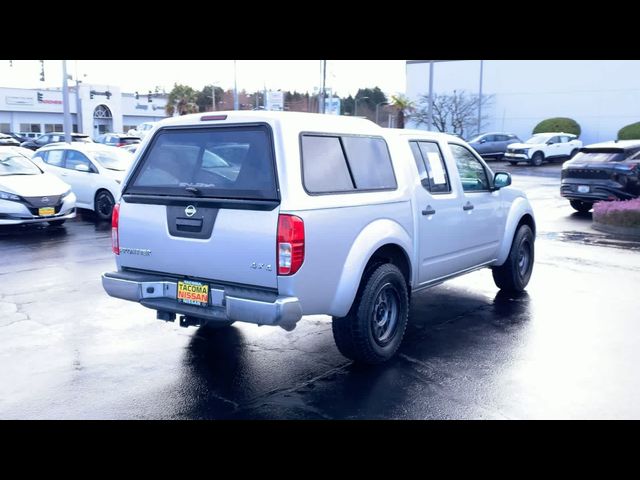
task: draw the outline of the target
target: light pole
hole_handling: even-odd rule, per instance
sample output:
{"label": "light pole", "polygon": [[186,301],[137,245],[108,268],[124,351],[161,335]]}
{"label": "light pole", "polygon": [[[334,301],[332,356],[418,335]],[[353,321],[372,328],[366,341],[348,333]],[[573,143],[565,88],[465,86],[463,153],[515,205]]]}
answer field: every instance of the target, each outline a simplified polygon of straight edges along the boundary
{"label": "light pole", "polygon": [[71,119],[69,103],[68,78],[66,60],[62,60],[63,80],[62,88],[63,98],[63,118],[65,137],[65,142],[71,142]]}
{"label": "light pole", "polygon": [[237,75],[236,64],[236,60],[234,60],[234,110],[239,110],[238,98],[237,87]]}
{"label": "light pole", "polygon": [[378,124],[379,112],[379,106],[382,105],[388,105],[388,102],[386,101],[382,101],[384,102],[378,102],[380,103],[376,104],[376,124]]}
{"label": "light pole", "polygon": [[482,101],[483,79],[483,60],[480,60],[480,70],[479,87],[478,110],[478,132],[476,133],[480,134],[481,132],[482,108]]}
{"label": "light pole", "polygon": [[358,116],[357,115],[357,102],[361,100],[365,100],[369,98],[368,96],[362,97],[359,99],[357,99],[357,94],[355,98],[354,96],[354,105],[355,103],[354,110],[354,117]]}

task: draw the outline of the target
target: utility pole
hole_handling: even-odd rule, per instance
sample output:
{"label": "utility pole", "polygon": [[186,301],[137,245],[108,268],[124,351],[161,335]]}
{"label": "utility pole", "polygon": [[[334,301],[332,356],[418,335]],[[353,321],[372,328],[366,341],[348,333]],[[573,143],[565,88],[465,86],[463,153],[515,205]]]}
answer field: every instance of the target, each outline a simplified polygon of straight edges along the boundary
{"label": "utility pole", "polygon": [[234,60],[234,110],[239,110],[239,103],[237,89],[237,75],[236,64],[236,60]]}
{"label": "utility pole", "polygon": [[62,60],[63,80],[62,90],[63,96],[63,107],[64,123],[65,141],[71,143],[71,119],[69,105],[68,77],[67,72],[66,60]]}
{"label": "utility pole", "polygon": [[77,63],[77,59],[75,62],[75,69],[76,103],[76,121],[78,133],[83,133],[82,122],[81,108],[81,104],[79,96],[79,84],[82,82],[78,78]]}
{"label": "utility pole", "polygon": [[323,74],[322,79],[322,93],[321,112],[323,114],[326,112],[325,97],[326,73],[326,60],[323,60],[322,67]]}
{"label": "utility pole", "polygon": [[431,60],[429,66],[429,91],[428,118],[427,125],[430,132],[433,126],[433,70],[434,64],[433,60]]}
{"label": "utility pole", "polygon": [[476,133],[480,134],[481,132],[482,108],[482,98],[483,92],[482,94],[483,86],[483,60],[480,60],[480,72],[479,87],[478,110],[478,132]]}
{"label": "utility pole", "polygon": [[215,92],[215,85],[212,84],[212,111],[216,111],[216,107]]}

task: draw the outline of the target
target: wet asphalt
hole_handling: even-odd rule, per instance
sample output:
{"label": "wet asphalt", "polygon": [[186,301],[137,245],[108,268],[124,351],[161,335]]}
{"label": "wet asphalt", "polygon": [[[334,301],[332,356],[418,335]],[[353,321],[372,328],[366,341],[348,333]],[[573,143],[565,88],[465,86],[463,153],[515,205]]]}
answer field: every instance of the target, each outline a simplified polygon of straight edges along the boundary
{"label": "wet asphalt", "polygon": [[115,268],[110,249],[110,225],[97,223],[88,212],[61,228],[0,228],[0,419],[473,419],[640,418],[640,377],[635,370],[640,361],[640,316],[637,303],[640,280],[640,243],[617,239],[591,229],[591,215],[577,214],[559,195],[559,166],[511,167],[492,162],[494,170],[512,170],[515,185],[527,191],[537,216],[536,264],[526,294],[507,296],[496,289],[489,270],[477,271],[413,297],[409,327],[397,357],[385,365],[364,368],[353,364],[339,354],[333,342],[329,316],[304,316],[295,332],[240,323],[218,333],[159,321],[152,310],[107,296],[100,285],[100,273]]}

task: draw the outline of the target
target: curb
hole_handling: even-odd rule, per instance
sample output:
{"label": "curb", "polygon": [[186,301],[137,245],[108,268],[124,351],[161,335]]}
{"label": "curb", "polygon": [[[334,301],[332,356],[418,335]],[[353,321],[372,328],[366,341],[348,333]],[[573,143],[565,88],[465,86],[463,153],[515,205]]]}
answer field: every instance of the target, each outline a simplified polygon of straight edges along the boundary
{"label": "curb", "polygon": [[640,228],[628,227],[623,227],[605,224],[593,221],[592,228],[599,231],[611,234],[623,236],[628,237],[635,239],[640,240]]}

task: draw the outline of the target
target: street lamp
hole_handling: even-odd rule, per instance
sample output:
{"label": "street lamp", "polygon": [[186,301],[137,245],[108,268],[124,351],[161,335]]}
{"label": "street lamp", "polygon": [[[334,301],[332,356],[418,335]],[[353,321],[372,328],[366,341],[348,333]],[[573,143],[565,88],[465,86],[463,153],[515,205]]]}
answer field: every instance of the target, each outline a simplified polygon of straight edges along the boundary
{"label": "street lamp", "polygon": [[379,106],[382,105],[388,105],[388,102],[386,101],[382,101],[384,102],[378,102],[380,103],[376,104],[376,124],[378,124],[379,112]]}
{"label": "street lamp", "polygon": [[362,97],[359,99],[357,99],[357,94],[355,98],[354,96],[355,105],[354,110],[354,117],[357,116],[357,102],[361,100],[365,100],[369,98],[368,96]]}

